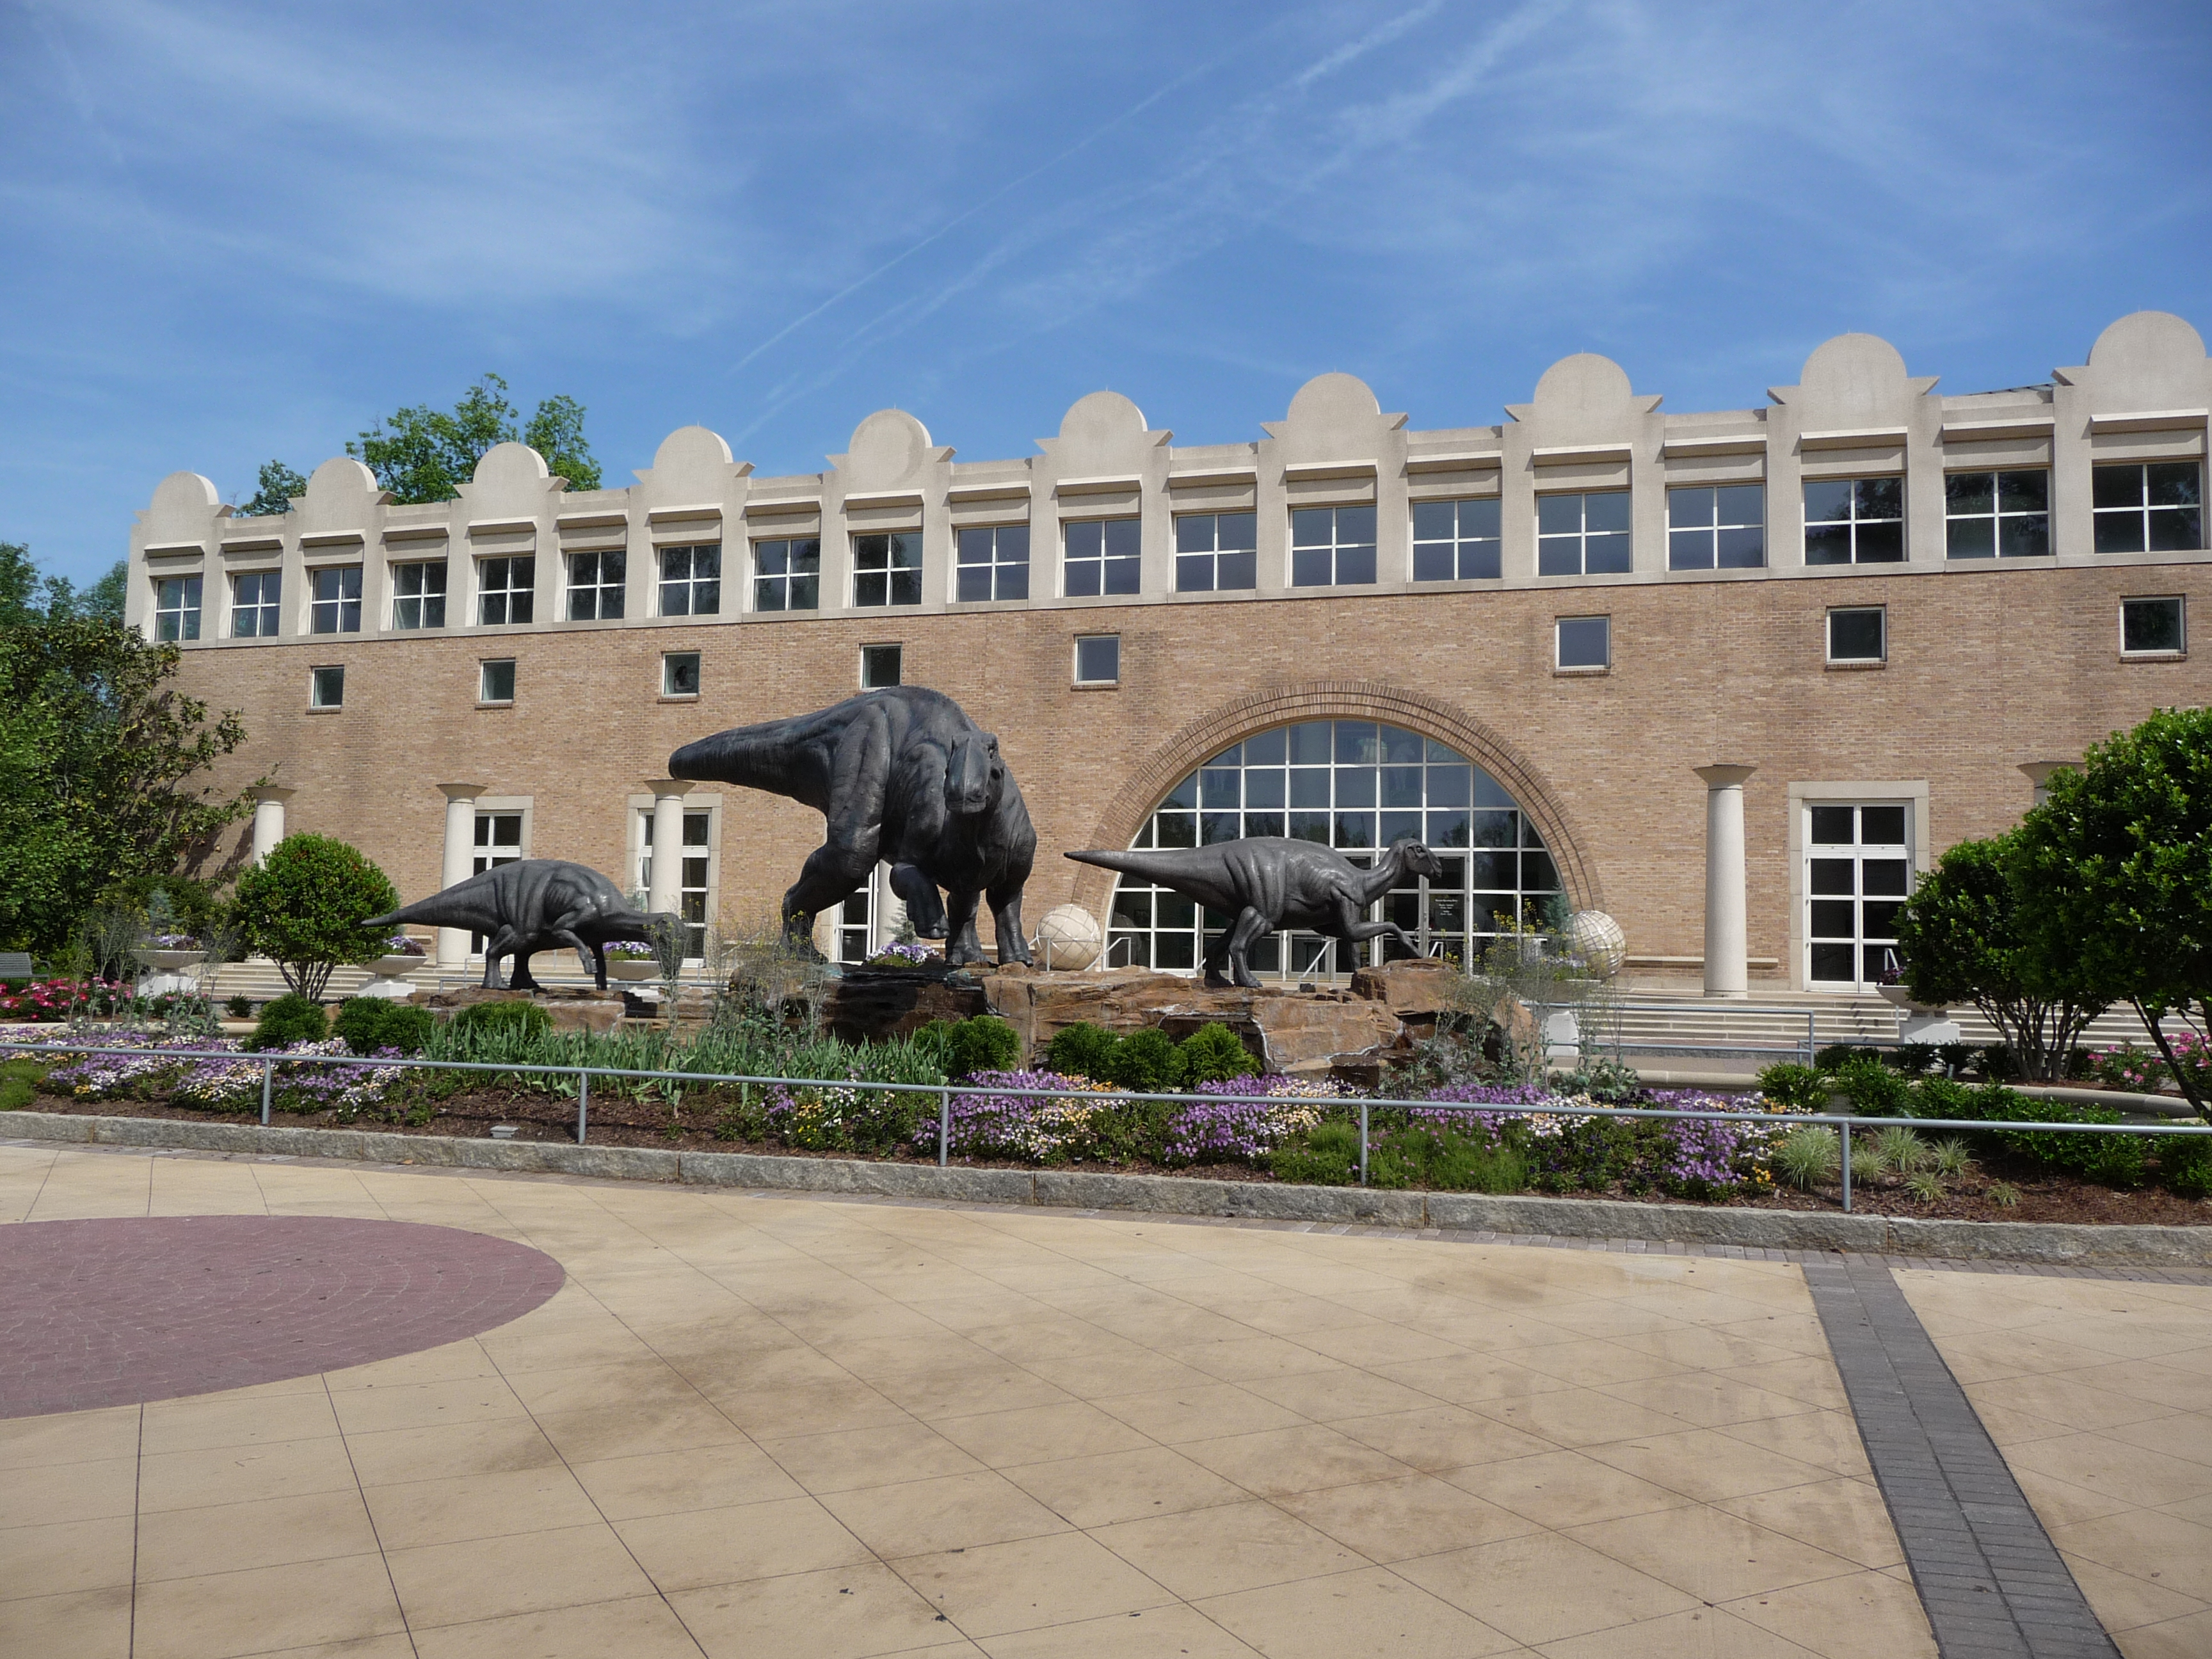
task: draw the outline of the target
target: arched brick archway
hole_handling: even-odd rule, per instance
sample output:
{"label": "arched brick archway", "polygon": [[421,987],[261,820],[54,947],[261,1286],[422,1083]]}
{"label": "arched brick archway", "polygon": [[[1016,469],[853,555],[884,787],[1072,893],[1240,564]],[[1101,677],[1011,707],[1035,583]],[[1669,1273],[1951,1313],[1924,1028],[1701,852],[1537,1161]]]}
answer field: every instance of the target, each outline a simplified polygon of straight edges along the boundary
{"label": "arched brick archway", "polygon": [[[1556,863],[1569,902],[1575,908],[1603,908],[1602,886],[1559,804],[1534,765],[1492,728],[1455,705],[1439,698],[1378,682],[1314,682],[1255,691],[1196,718],[1161,746],[1125,783],[1098,820],[1088,846],[1125,848],[1170,788],[1206,758],[1261,731],[1307,720],[1362,718],[1395,725],[1449,744],[1486,769],[1511,794],[1542,836]],[[1099,917],[1105,915],[1112,895],[1115,873],[1086,865],[1075,883],[1073,900]]]}

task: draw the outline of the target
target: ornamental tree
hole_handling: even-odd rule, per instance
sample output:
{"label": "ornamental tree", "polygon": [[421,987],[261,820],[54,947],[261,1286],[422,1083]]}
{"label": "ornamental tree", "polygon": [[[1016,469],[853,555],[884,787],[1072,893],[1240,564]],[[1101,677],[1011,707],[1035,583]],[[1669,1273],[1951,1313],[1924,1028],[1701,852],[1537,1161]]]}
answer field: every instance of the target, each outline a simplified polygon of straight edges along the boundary
{"label": "ornamental tree", "polygon": [[347,453],[361,459],[400,504],[453,500],[484,453],[501,442],[520,441],[539,453],[551,474],[563,477],[577,490],[597,489],[603,477],[583,433],[584,406],[565,393],[541,400],[526,422],[518,423],[518,410],[507,400],[508,384],[496,374],[488,374],[466,392],[450,412],[420,405],[404,407],[346,445]]}
{"label": "ornamental tree", "polygon": [[2020,825],[2015,887],[2027,947],[2045,964],[2064,963],[2100,995],[2135,1006],[2197,1113],[2212,1121],[2203,1085],[2180,1064],[2160,1022],[2172,1012],[2201,1022],[2212,1018],[2212,709],[2168,709],[2089,750],[2080,767],[2052,775],[2048,801],[2030,812]]}
{"label": "ornamental tree", "polygon": [[2073,961],[2033,949],[2021,925],[2022,912],[2041,907],[2045,896],[2034,890],[2030,872],[2021,869],[2018,829],[1998,836],[1955,844],[1922,877],[1896,922],[1905,981],[1917,1001],[1941,1006],[1969,1000],[1996,1027],[2032,1079],[2063,1079],[2068,1057],[2088,1023],[2102,1012],[2111,999],[2096,994]]}
{"label": "ornamental tree", "polygon": [[398,908],[398,894],[380,868],[352,846],[332,838],[303,832],[285,836],[259,866],[247,870],[238,881],[234,915],[246,945],[274,959],[295,993],[319,1000],[337,964],[368,963],[385,951],[387,931],[362,926],[366,919]]}

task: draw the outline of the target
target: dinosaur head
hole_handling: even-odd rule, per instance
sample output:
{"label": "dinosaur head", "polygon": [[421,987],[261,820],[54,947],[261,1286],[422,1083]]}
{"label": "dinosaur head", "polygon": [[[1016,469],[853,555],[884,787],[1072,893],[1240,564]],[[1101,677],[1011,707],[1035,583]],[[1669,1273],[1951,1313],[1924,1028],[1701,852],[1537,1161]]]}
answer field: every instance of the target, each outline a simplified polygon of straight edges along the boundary
{"label": "dinosaur head", "polygon": [[1436,854],[1425,844],[1412,837],[1401,837],[1393,843],[1391,852],[1398,859],[1401,874],[1432,878],[1439,878],[1443,872],[1441,861]]}
{"label": "dinosaur head", "polygon": [[955,816],[971,817],[989,810],[1000,797],[1006,772],[995,736],[971,728],[955,736],[948,753],[945,787],[945,805]]}

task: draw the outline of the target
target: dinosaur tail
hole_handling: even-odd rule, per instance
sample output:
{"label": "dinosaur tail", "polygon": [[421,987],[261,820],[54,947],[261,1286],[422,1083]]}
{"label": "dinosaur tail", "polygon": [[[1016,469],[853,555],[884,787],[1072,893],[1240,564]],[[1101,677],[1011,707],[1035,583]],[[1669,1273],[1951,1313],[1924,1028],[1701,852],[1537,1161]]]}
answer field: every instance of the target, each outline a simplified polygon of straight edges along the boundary
{"label": "dinosaur tail", "polygon": [[796,740],[801,736],[802,721],[811,721],[811,716],[797,720],[775,720],[729,729],[685,744],[671,754],[668,774],[672,778],[721,781],[775,793],[789,793],[793,781],[791,760]]}
{"label": "dinosaur tail", "polygon": [[380,927],[401,924],[446,925],[440,900],[449,896],[449,890],[398,908],[386,915],[365,920],[361,925],[365,927]]}

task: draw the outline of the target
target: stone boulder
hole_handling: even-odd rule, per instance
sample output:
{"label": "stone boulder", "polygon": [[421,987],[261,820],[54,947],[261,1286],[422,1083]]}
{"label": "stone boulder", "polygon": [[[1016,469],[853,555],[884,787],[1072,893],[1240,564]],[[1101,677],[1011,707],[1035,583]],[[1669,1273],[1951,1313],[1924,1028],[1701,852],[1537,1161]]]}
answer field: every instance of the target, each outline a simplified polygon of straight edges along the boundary
{"label": "stone boulder", "polygon": [[982,987],[975,975],[963,970],[926,967],[912,969],[851,968],[827,984],[822,1014],[828,1030],[841,1040],[854,1042],[908,1035],[934,1018],[952,1022],[991,1012]]}

